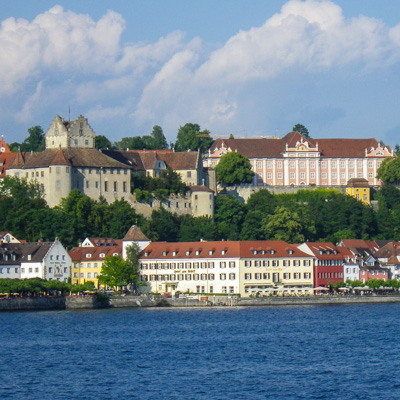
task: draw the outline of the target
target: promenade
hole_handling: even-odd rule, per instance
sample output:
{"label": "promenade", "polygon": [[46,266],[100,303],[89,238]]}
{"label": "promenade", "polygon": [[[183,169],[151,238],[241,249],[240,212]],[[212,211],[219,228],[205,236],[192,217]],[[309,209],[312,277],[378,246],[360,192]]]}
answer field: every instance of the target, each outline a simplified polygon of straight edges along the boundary
{"label": "promenade", "polygon": [[280,297],[244,298],[225,296],[192,296],[176,298],[168,298],[157,295],[110,297],[108,301],[101,303],[97,301],[95,296],[89,296],[24,298],[4,299],[0,300],[0,311],[53,310],[77,310],[107,308],[127,308],[150,307],[200,307],[204,308],[221,307],[265,307],[288,306],[307,306],[330,305],[363,304],[396,303],[400,303],[400,295],[396,295],[334,296]]}

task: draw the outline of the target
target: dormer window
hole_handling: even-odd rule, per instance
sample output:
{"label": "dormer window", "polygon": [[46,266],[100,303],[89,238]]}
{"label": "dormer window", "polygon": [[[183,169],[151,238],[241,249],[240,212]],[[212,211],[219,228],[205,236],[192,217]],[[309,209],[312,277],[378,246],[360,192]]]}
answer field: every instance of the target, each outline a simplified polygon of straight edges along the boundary
{"label": "dormer window", "polygon": [[257,254],[257,250],[253,250],[252,252],[254,256],[255,255]]}
{"label": "dormer window", "polygon": [[211,255],[213,254],[213,250],[209,250],[208,254]]}
{"label": "dormer window", "polygon": [[116,253],[113,253],[113,256],[118,256],[120,254]]}
{"label": "dormer window", "polygon": [[174,250],[172,253],[173,256],[176,256],[177,254],[176,250],[175,252]]}
{"label": "dormer window", "polygon": [[288,249],[287,252],[289,255],[293,254],[293,250],[292,249]]}
{"label": "dormer window", "polygon": [[199,249],[198,251],[197,249],[195,252],[195,255],[199,255],[200,253]]}
{"label": "dormer window", "polygon": [[100,253],[99,256],[100,258],[104,258],[105,256],[105,254],[104,253]]}
{"label": "dormer window", "polygon": [[337,255],[335,254],[337,254],[337,250],[333,250],[333,254]]}
{"label": "dormer window", "polygon": [[319,250],[319,254],[322,255],[324,253],[323,250]]}
{"label": "dormer window", "polygon": [[31,260],[32,259],[32,255],[30,254],[28,255],[27,256],[27,260]]}
{"label": "dormer window", "polygon": [[225,255],[226,251],[225,250],[221,250],[221,255]]}
{"label": "dormer window", "polygon": [[271,255],[275,254],[275,250],[271,249],[270,252]]}
{"label": "dormer window", "polygon": [[167,256],[167,252],[165,251],[164,250],[162,254],[164,257]]}
{"label": "dormer window", "polygon": [[265,254],[265,250],[261,250],[260,253],[260,254],[264,255]]}
{"label": "dormer window", "polygon": [[89,253],[87,253],[86,256],[86,258],[91,258],[92,255]]}
{"label": "dormer window", "polygon": [[185,255],[186,253],[186,256],[188,256],[190,255],[190,251],[188,251],[190,250],[186,251]]}
{"label": "dormer window", "polygon": [[144,252],[144,256],[146,257],[150,255],[149,254],[148,252]]}

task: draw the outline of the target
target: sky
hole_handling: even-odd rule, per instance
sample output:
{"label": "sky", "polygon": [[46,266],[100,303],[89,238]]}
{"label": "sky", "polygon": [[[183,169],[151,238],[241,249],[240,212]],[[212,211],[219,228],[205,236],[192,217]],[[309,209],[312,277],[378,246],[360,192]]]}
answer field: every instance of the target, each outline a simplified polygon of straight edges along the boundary
{"label": "sky", "polygon": [[161,125],[168,142],[175,142],[178,128],[189,122],[198,124],[215,138],[231,135],[235,137],[285,136],[297,122],[306,125],[312,138],[375,138],[392,147],[400,142],[400,9],[398,0],[305,0],[254,0],[250,1],[206,0],[112,0],[12,1],[0,0],[0,132],[8,143],[21,142],[27,137],[29,126],[41,125],[46,132],[56,114],[73,121],[80,113],[86,117],[96,134],[105,136],[113,142],[126,137],[149,135],[154,125]]}

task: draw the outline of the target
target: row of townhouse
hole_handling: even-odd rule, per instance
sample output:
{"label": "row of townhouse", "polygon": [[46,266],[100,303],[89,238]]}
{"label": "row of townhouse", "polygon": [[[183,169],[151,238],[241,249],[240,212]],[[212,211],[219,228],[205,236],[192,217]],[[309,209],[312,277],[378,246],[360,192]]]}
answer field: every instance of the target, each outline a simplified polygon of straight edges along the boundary
{"label": "row of townhouse", "polygon": [[295,294],[312,293],[313,289],[348,280],[366,282],[370,279],[400,279],[400,243],[386,241],[368,242],[361,240],[343,240],[336,246],[331,243],[306,243],[294,245],[281,241],[229,241],[209,242],[205,241],[180,243],[162,242],[151,242],[135,224],[129,230],[123,239],[86,238],[79,247],[72,248],[68,253],[57,238],[54,242],[23,243],[7,232],[0,232],[0,278],[40,278],[67,282],[70,277],[72,284],[81,284],[91,280],[99,288],[98,277],[105,259],[109,256],[116,255],[126,258],[126,249],[134,242],[138,244],[140,249],[140,279],[148,284],[152,292],[161,293],[182,292],[239,294],[245,297],[256,293],[265,295],[282,293]]}
{"label": "row of townhouse", "polygon": [[378,168],[386,157],[397,157],[389,147],[381,145],[376,139],[309,139],[297,132],[291,132],[281,138],[233,139],[217,139],[210,148],[208,156],[204,160],[203,165],[208,168],[213,169],[218,163],[221,157],[229,152],[238,152],[247,157],[251,163],[254,176],[252,184],[258,186],[300,186],[305,185],[328,186],[346,186],[349,180],[355,178],[367,180],[370,186],[378,186],[382,183],[376,178]]}
{"label": "row of townhouse", "polygon": [[54,242],[43,242],[41,241],[28,243],[19,241],[11,234],[7,232],[0,232],[0,279],[8,278],[9,279],[22,279],[37,278],[67,282],[70,277],[71,269],[71,259],[67,251],[57,238]]}
{"label": "row of townhouse", "polygon": [[[282,293],[295,294],[311,293],[316,287],[328,288],[329,284],[359,280],[364,283],[371,279],[379,279],[386,280],[394,276],[393,271],[387,265],[381,266],[380,259],[372,254],[379,249],[375,242],[370,242],[370,247],[362,240],[364,249],[353,247],[355,241],[345,240],[338,246],[328,243],[307,243],[292,245],[282,241],[237,241],[172,243],[164,242],[151,243],[142,251],[140,259],[141,279],[149,283],[153,292],[164,293],[170,292],[219,293],[239,294],[245,297],[256,293],[265,295]],[[400,251],[396,264],[400,264]]]}

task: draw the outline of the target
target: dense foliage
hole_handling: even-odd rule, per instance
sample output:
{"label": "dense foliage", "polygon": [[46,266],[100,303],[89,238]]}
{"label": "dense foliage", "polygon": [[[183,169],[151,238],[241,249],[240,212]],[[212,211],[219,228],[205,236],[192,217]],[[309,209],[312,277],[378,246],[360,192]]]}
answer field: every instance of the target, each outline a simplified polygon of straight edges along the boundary
{"label": "dense foliage", "polygon": [[129,137],[122,138],[120,141],[114,143],[114,145],[117,149],[122,150],[132,149],[137,150],[141,150],[145,149],[150,150],[157,150],[168,149],[168,144],[164,135],[163,131],[161,127],[155,124],[152,131],[149,135]]}
{"label": "dense foliage", "polygon": [[251,183],[254,175],[251,164],[248,158],[239,153],[235,152],[229,152],[221,157],[220,161],[215,168],[217,180],[218,182],[227,184],[228,185],[244,183]]}
{"label": "dense foliage", "polygon": [[82,285],[72,285],[68,283],[55,280],[51,280],[47,281],[39,278],[23,279],[0,279],[0,293],[18,295],[22,297],[31,296],[36,296],[40,294],[50,295],[54,295],[58,294],[63,295],[70,293],[70,292],[75,293],[94,290],[94,286],[93,282],[87,282]]}
{"label": "dense foliage", "polygon": [[386,184],[376,194],[379,207],[377,211],[352,197],[330,190],[321,189],[313,190],[301,190],[294,194],[275,195],[264,189],[252,194],[246,204],[231,195],[220,195],[216,197],[214,219],[205,217],[195,218],[190,215],[179,215],[171,213],[163,208],[153,211],[150,218],[146,219],[141,215],[136,213],[129,203],[121,199],[107,205],[104,199],[94,200],[74,189],[57,207],[49,208],[36,185],[13,177],[6,177],[0,184],[0,231],[11,231],[17,238],[32,241],[40,239],[51,242],[57,236],[66,247],[75,246],[86,237],[111,237],[117,239],[121,239],[132,225],[137,224],[151,241],[197,241],[202,238],[206,240],[284,240],[291,243],[306,241],[329,241],[335,243],[345,238],[400,240],[400,192],[394,185]]}
{"label": "dense foliage", "polygon": [[191,123],[186,123],[185,125],[180,127],[177,134],[177,138],[174,147],[175,151],[180,152],[191,150],[191,151],[195,151],[199,150],[203,153],[207,151],[211,147],[213,140],[210,136],[208,130],[200,131],[200,125]]}

